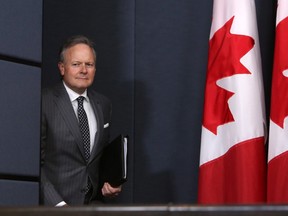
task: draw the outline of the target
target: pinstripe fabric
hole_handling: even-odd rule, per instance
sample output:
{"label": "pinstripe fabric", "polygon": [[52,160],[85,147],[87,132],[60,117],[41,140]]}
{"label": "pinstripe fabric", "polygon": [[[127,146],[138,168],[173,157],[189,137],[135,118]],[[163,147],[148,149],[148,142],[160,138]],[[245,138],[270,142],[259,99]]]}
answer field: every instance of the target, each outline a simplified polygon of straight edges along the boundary
{"label": "pinstripe fabric", "polygon": [[102,148],[109,142],[109,128],[104,128],[104,124],[109,123],[111,116],[111,103],[106,97],[88,89],[88,96],[91,102],[96,118],[98,127],[95,136],[95,142],[88,163],[86,164],[84,156],[83,143],[80,130],[78,125],[78,121],[66,91],[62,83],[51,89],[43,90],[42,99],[41,153],[41,200],[42,204],[55,206],[59,202],[64,201],[70,205],[80,205],[84,203],[85,189],[89,175],[93,187],[92,200],[96,200],[99,195],[97,192],[101,186],[99,180],[99,162]]}

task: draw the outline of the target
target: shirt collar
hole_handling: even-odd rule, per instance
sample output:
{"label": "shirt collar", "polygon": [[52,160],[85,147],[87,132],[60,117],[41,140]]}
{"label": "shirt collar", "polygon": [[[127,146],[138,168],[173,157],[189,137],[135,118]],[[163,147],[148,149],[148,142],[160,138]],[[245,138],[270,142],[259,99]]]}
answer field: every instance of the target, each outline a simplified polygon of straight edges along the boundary
{"label": "shirt collar", "polygon": [[83,96],[89,103],[89,100],[87,96],[87,88],[81,95],[77,93],[67,86],[63,80],[63,82],[64,86],[69,96],[71,102],[75,101],[79,96]]}

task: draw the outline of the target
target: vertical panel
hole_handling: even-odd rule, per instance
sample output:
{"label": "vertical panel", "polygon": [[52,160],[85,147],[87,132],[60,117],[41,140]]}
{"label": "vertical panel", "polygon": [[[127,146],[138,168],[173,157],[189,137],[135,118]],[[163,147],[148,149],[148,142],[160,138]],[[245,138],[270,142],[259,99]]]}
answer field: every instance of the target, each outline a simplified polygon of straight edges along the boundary
{"label": "vertical panel", "polygon": [[136,67],[135,74],[136,86],[135,109],[135,127],[136,133],[135,144],[135,202],[162,203],[188,203],[195,202],[197,194],[197,178],[199,154],[203,93],[206,69],[207,53],[211,16],[212,1],[168,0],[136,0]]}
{"label": "vertical panel", "polygon": [[0,140],[0,174],[6,174],[20,176],[39,176],[39,157],[40,147],[39,143],[40,139],[40,95],[41,91],[40,87],[41,77],[41,72],[39,68],[18,64],[8,62],[0,60],[0,71],[1,77],[0,86],[1,100],[0,117],[1,121],[0,128],[1,133]]}
{"label": "vertical panel", "polygon": [[[257,20],[259,34],[259,38],[261,53],[262,63],[262,67],[264,83],[265,95],[266,109],[266,113],[267,119],[269,119],[270,111],[271,86],[272,74],[273,63],[274,49],[274,41],[275,33],[276,17],[277,1],[261,0],[255,0],[256,4]],[[269,121],[266,122],[269,124]]]}
{"label": "vertical panel", "polygon": [[42,20],[42,0],[1,0],[0,15],[0,55],[16,57],[20,59],[23,59],[37,62],[41,62]]}
{"label": "vertical panel", "polygon": [[37,204],[39,199],[38,189],[39,187],[38,183],[34,182],[21,181],[7,180],[0,180],[0,206],[33,206]]}
{"label": "vertical panel", "polygon": [[37,205],[39,200],[40,141],[41,72],[42,20],[42,0],[2,0],[0,10],[0,28],[1,32],[0,39],[0,91],[1,95],[0,118],[0,201],[0,205]]}

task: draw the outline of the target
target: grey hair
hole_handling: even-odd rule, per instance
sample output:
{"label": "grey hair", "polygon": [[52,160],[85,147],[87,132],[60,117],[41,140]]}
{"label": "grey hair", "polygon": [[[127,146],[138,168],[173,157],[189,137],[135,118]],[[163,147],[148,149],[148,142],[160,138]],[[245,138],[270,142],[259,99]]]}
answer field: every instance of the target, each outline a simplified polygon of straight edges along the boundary
{"label": "grey hair", "polygon": [[94,60],[96,61],[96,52],[94,48],[94,44],[93,41],[86,37],[82,35],[75,35],[77,36],[73,36],[69,38],[68,38],[61,48],[59,54],[59,60],[60,62],[64,62],[65,58],[65,54],[66,50],[78,44],[85,44],[91,48],[93,52],[94,56]]}

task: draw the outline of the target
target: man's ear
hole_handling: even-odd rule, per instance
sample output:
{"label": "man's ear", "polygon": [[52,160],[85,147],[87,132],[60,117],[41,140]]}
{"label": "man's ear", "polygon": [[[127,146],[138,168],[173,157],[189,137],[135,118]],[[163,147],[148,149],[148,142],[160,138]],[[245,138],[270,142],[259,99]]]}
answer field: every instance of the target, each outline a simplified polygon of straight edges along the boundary
{"label": "man's ear", "polygon": [[64,76],[65,71],[63,62],[59,62],[58,65],[58,66],[61,76]]}

